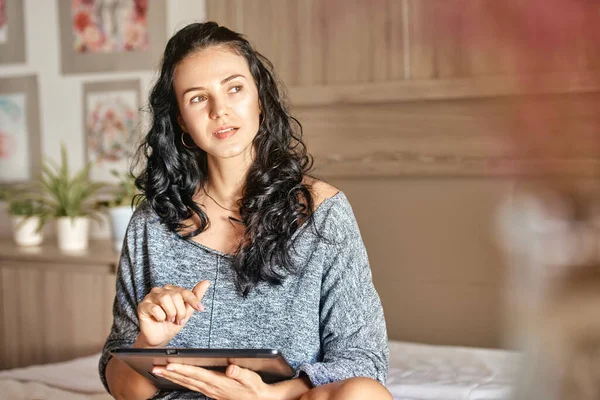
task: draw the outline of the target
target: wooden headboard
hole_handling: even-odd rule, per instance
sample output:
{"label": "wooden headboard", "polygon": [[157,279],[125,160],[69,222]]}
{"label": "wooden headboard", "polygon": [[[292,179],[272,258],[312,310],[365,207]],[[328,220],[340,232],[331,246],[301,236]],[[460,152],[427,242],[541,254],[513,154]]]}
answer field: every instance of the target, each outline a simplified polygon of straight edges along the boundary
{"label": "wooden headboard", "polygon": [[493,218],[498,205],[510,191],[512,184],[510,180],[464,179],[406,179],[337,180],[333,183],[345,191],[354,209],[369,256],[374,282],[382,300],[390,339],[450,345],[489,347],[505,347],[506,341],[505,319],[509,318],[506,297],[509,293],[507,262],[497,243]]}
{"label": "wooden headboard", "polygon": [[288,89],[294,113],[303,125],[305,138],[315,159],[317,174],[346,192],[354,208],[369,252],[375,283],[383,300],[390,338],[433,343],[496,347],[504,345],[505,321],[511,312],[504,300],[511,294],[505,258],[495,242],[494,227],[495,210],[514,182],[536,167],[547,165],[530,153],[516,152],[507,137],[527,135],[530,128],[524,110],[535,114],[536,126],[548,128],[545,134],[564,135],[564,143],[552,167],[570,175],[597,176],[600,157],[594,135],[600,123],[600,72],[593,31],[586,29],[600,9],[600,2],[572,2],[569,18],[582,20],[575,32],[572,24],[557,24],[543,40],[559,39],[550,46],[530,46],[539,40],[540,19],[532,26],[533,17],[523,12],[523,1],[471,0],[207,0],[207,18],[243,33],[273,64]]}

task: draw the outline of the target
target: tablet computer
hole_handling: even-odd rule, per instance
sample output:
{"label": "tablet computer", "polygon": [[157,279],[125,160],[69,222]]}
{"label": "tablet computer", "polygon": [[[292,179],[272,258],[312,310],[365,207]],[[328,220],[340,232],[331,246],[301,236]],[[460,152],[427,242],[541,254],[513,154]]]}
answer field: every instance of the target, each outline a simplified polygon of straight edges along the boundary
{"label": "tablet computer", "polygon": [[254,371],[259,374],[265,383],[273,383],[292,378],[295,373],[280,351],[273,349],[209,349],[187,348],[154,348],[150,349],[140,348],[118,348],[110,352],[113,356],[126,363],[154,384],[160,389],[167,390],[187,390],[187,389],[151,372],[154,366],[165,366],[169,363],[185,364],[198,366],[206,369],[224,372],[229,364],[233,364]]}

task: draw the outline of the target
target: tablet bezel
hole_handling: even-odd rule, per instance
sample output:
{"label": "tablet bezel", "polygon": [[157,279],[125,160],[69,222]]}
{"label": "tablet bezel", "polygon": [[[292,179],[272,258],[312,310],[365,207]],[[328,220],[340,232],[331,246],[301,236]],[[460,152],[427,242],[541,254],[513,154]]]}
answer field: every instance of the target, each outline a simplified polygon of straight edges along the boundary
{"label": "tablet bezel", "polygon": [[203,368],[223,372],[228,365],[232,364],[255,371],[259,374],[265,383],[274,383],[292,378],[296,374],[281,352],[275,349],[209,349],[187,348],[120,348],[110,351],[111,355],[126,363],[159,388],[163,390],[189,390],[151,372],[154,366],[164,366],[170,363],[187,364],[199,366]]}

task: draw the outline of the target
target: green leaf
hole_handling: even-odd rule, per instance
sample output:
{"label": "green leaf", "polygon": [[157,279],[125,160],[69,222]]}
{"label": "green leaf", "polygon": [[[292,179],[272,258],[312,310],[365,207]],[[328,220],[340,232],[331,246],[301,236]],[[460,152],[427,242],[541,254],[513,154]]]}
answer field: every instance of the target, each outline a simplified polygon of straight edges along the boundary
{"label": "green leaf", "polygon": [[58,164],[52,160],[45,160],[42,167],[42,175],[40,178],[40,186],[45,200],[42,202],[49,211],[44,215],[55,217],[70,217],[72,218],[89,215],[93,208],[91,204],[91,198],[98,190],[104,186],[103,184],[89,182],[89,174],[92,164],[88,163],[71,177],[66,149],[63,143],[61,146],[61,164]]}

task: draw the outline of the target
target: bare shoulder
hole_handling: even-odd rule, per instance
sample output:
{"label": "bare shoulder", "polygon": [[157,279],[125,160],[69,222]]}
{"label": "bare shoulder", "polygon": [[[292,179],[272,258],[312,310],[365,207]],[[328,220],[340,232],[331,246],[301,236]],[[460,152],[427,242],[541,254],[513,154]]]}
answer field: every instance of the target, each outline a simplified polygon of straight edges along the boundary
{"label": "bare shoulder", "polygon": [[325,182],[309,177],[304,177],[304,183],[309,185],[313,198],[314,206],[315,210],[325,200],[334,196],[339,192],[339,189]]}

